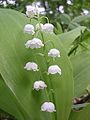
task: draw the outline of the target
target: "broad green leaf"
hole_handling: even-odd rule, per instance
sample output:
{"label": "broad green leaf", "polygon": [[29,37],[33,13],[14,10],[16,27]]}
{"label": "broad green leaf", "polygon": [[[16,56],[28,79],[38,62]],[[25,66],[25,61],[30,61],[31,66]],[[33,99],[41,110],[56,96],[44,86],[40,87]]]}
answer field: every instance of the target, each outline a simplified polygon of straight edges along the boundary
{"label": "broad green leaf", "polygon": [[85,51],[83,52],[82,52],[76,55],[71,57],[71,61],[73,66],[74,74],[74,82],[75,96],[79,96],[83,94],[85,91],[87,87],[90,83],[90,71],[89,73],[90,69],[90,52],[89,51]]}
{"label": "broad green leaf", "polygon": [[82,15],[84,16],[79,16],[74,18],[72,21],[72,23],[79,23],[86,20],[90,20],[90,15]]}
{"label": "broad green leaf", "polygon": [[61,34],[63,32],[62,29],[61,25],[57,22],[56,24],[56,28],[54,28],[55,34]]}
{"label": "broad green leaf", "polygon": [[[24,44],[27,40],[32,38],[32,36],[26,35],[23,32],[23,28],[25,24],[27,24],[28,20],[26,19],[25,15],[22,14],[11,10],[2,10],[0,9],[0,58],[0,72],[4,80],[7,87],[15,97],[15,102],[18,104],[19,108],[18,108],[23,114],[23,116],[22,116],[24,120],[30,120],[28,119],[35,120],[55,120],[53,119],[60,120],[67,120],[70,113],[73,94],[73,83],[72,70],[70,62],[60,41],[56,35],[50,34],[44,34],[44,39],[47,43],[44,52],[43,48],[38,50],[36,50],[26,49]],[[45,90],[39,91],[38,92],[34,90],[33,89],[33,85],[34,81],[42,79],[43,80],[44,80],[46,83],[48,87],[47,88],[47,92],[49,92],[51,88],[52,90],[53,88],[53,94],[51,91],[49,98],[47,96]],[[57,112],[52,114],[45,112],[41,112],[40,107],[41,106],[43,102],[48,101],[48,100],[54,102],[56,107]],[[50,76],[46,74],[48,65],[57,64],[61,67],[62,71],[62,75],[50,75]],[[47,56],[47,52],[54,47],[58,49],[59,49],[61,53],[61,57],[56,59],[57,60],[53,61]],[[39,72],[28,71],[24,70],[24,66],[28,61],[32,61],[36,62],[39,66]],[[47,57],[44,57],[37,53],[41,53],[45,52],[46,56]],[[39,35],[38,38],[42,39],[42,35]],[[48,63],[49,59],[51,61]],[[9,113],[11,113],[12,114],[13,113],[9,111]],[[3,21],[7,19],[7,21]],[[18,120],[20,119],[18,116]]]}
{"label": "broad green leaf", "polygon": [[20,110],[18,105],[15,99],[15,97],[9,89],[5,84],[2,78],[0,78],[0,108],[2,108],[2,110],[6,111],[6,112],[11,114],[17,118],[17,119],[24,120],[23,115],[23,114]]}
{"label": "broad green leaf", "polygon": [[80,15],[82,16],[75,17],[70,23],[68,27],[68,28],[73,29],[74,29],[79,26],[80,26],[80,23],[84,21],[89,21],[90,19],[90,15]]}
{"label": "broad green leaf", "polygon": [[59,35],[58,36],[63,44],[65,48],[67,50],[67,54],[69,51],[73,41],[79,36],[81,35],[81,30],[83,34],[84,30],[85,32],[86,27],[82,26],[81,26],[77,28],[73,30],[72,30],[69,32],[64,33]]}
{"label": "broad green leaf", "polygon": [[79,111],[73,111],[71,112],[69,120],[90,120],[90,105],[89,103],[86,107]]}
{"label": "broad green leaf", "polygon": [[73,22],[71,22],[68,26],[68,28],[72,30],[80,26],[80,24]]}
{"label": "broad green leaf", "polygon": [[71,22],[71,19],[69,15],[64,13],[60,15],[61,22],[67,25]]}

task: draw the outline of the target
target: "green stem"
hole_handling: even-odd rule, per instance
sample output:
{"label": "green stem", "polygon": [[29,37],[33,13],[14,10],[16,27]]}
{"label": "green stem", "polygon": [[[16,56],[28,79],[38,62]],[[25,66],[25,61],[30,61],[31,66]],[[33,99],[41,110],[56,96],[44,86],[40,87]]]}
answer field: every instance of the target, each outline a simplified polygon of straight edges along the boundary
{"label": "green stem", "polygon": [[49,96],[46,88],[45,87],[45,91],[47,98],[48,103],[50,100],[49,101]]}
{"label": "green stem", "polygon": [[49,20],[48,17],[44,16],[43,15],[40,19],[41,21],[44,17],[46,19],[49,24]]}

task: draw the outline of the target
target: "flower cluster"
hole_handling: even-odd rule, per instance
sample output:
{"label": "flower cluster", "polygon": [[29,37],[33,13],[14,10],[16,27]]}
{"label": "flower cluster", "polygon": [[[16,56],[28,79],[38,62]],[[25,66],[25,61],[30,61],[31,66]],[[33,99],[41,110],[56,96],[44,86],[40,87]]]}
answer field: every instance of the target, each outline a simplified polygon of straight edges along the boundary
{"label": "flower cluster", "polygon": [[38,8],[34,6],[29,5],[27,6],[26,7],[26,14],[27,16],[32,18],[33,17],[38,14]]}
{"label": "flower cluster", "polygon": [[41,40],[37,38],[33,38],[32,40],[28,40],[25,45],[27,49],[28,48],[32,48],[30,49],[39,48],[40,48],[44,46],[44,45]]}
{"label": "flower cluster", "polygon": [[41,23],[39,24],[40,23],[36,24],[35,29],[34,26],[30,24],[26,24],[24,27],[24,32],[30,34],[34,34],[36,29],[36,32],[38,30],[42,30],[40,31],[46,32],[53,33],[54,26],[52,24],[48,23],[44,24]]}
{"label": "flower cluster", "polygon": [[15,5],[15,2],[17,1],[13,0],[7,0],[7,3],[11,5]]}
{"label": "flower cluster", "polygon": [[[34,26],[32,24],[28,24],[24,26],[24,33],[32,34],[32,35],[36,33],[36,31],[39,31],[53,33],[54,26],[52,24],[48,23],[47,23],[43,25],[43,24],[39,22],[38,25],[37,23],[35,29]],[[38,49],[42,47],[44,47],[45,43],[44,45],[44,41],[38,38],[36,38],[34,37],[33,39],[29,40],[25,43],[26,48],[34,49]],[[41,111],[51,112],[55,112],[56,111],[54,103],[50,102],[44,102],[41,106]],[[42,80],[37,80],[39,81],[35,81],[33,85],[33,89],[37,91],[42,90],[47,88],[47,87],[46,83]],[[33,6],[30,5],[26,7],[26,14],[28,17],[32,17],[38,14],[39,14],[37,8]],[[57,74],[61,75],[61,68],[57,65],[50,65],[52,66],[48,66],[48,76],[49,74],[53,75]],[[38,67],[37,63],[33,62],[29,62],[25,65],[24,69],[31,71],[39,71],[39,65]],[[47,54],[48,57],[51,57],[55,59],[57,56],[57,58],[60,57],[60,51],[58,49],[54,48],[52,49],[50,49]]]}

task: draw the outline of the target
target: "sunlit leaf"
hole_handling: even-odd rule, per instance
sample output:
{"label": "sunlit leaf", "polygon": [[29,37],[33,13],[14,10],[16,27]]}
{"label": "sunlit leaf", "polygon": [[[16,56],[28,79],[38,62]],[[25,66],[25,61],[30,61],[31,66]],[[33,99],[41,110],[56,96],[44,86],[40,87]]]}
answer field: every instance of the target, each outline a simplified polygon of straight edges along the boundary
{"label": "sunlit leaf", "polygon": [[72,57],[71,56],[71,61],[73,66],[74,72],[74,79],[75,83],[74,81],[75,92],[75,96],[79,96],[83,94],[84,93],[85,93],[87,87],[90,83],[90,72],[89,74],[90,68],[90,53],[88,50],[87,52],[85,51],[83,52],[82,52]]}
{"label": "sunlit leaf", "polygon": [[77,28],[73,30],[72,30],[69,32],[67,32],[63,34],[58,35],[58,36],[63,44],[65,48],[67,50],[67,54],[68,53],[72,44],[75,39],[81,35],[81,30],[83,34],[84,30],[85,32],[86,27],[82,26],[81,26]]}

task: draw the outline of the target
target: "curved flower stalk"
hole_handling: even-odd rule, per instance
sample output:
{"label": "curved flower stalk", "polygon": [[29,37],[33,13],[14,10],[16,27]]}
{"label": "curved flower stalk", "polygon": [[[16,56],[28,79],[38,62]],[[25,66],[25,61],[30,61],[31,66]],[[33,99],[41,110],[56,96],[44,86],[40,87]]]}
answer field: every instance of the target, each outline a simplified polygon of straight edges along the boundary
{"label": "curved flower stalk", "polygon": [[32,48],[31,49],[37,48],[35,49],[43,47],[44,45],[41,40],[37,38],[33,38],[32,40],[28,40],[25,45],[27,49],[28,48]]}
{"label": "curved flower stalk", "polygon": [[41,23],[39,24],[38,22],[36,25],[36,30],[42,30],[43,28],[43,24]]}

